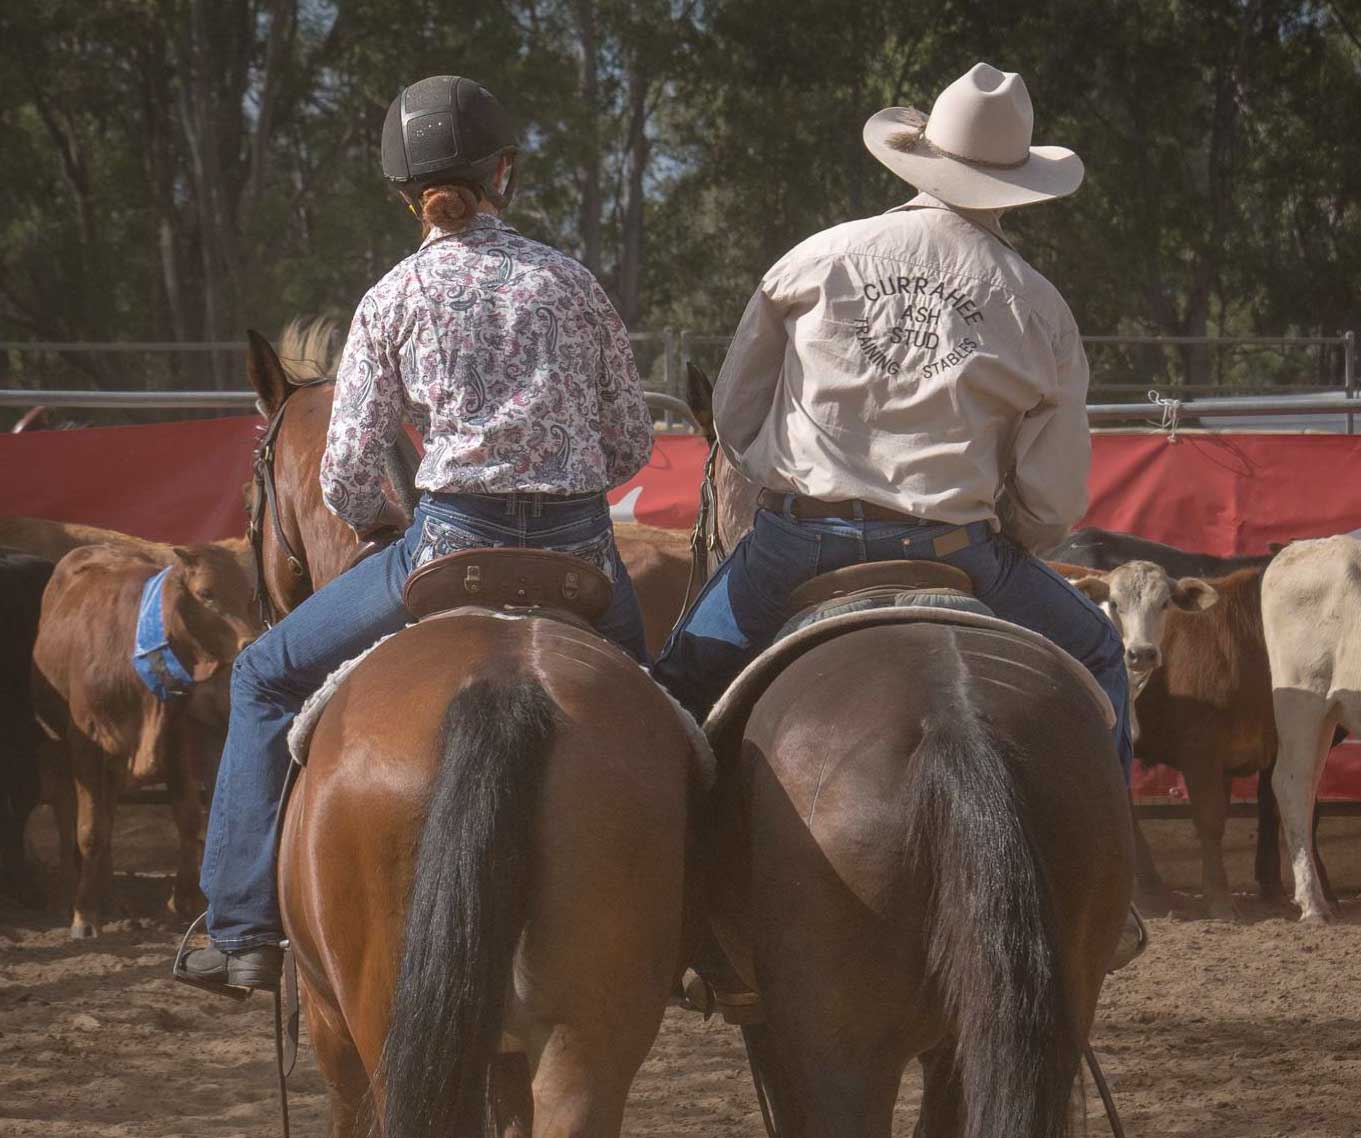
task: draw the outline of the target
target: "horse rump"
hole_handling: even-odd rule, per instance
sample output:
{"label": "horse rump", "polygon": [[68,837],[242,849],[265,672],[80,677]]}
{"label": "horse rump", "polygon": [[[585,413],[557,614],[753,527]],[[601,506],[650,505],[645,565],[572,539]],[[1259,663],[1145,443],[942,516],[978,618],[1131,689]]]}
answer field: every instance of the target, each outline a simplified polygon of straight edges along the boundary
{"label": "horse rump", "polygon": [[415,1138],[433,1134],[485,1134],[492,1111],[491,1069],[500,1043],[504,1000],[517,944],[526,919],[531,837],[541,786],[555,732],[556,706],[538,679],[525,677],[506,680],[474,679],[452,698],[445,714],[439,763],[415,858],[403,947],[389,1028],[378,1072],[384,1138]]}

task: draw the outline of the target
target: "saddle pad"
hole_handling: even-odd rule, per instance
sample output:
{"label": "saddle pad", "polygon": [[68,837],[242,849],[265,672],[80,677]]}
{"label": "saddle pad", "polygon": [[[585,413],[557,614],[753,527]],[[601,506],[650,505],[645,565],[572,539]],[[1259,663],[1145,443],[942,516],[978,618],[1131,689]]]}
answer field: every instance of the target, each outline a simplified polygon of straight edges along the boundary
{"label": "saddle pad", "polygon": [[307,754],[312,736],[326,706],[347,676],[370,654],[385,642],[411,626],[407,625],[397,631],[381,638],[359,655],[343,663],[327,676],[322,685],[305,702],[290,726],[287,737],[290,756],[295,764],[305,767]]}
{"label": "saddle pad", "polygon": [[884,608],[917,606],[972,613],[988,616],[994,615],[989,608],[975,597],[950,588],[897,592],[880,591],[837,598],[798,613],[787,622],[776,635],[775,643],[802,629],[830,618],[853,612],[870,611]]}
{"label": "saddle pad", "polygon": [[1095,703],[1108,727],[1113,729],[1117,720],[1110,699],[1085,667],[1043,635],[991,615],[916,605],[851,612],[825,619],[795,631],[763,652],[740,673],[705,719],[704,729],[716,751],[723,751],[730,735],[742,729],[756,699],[787,665],[817,645],[852,631],[889,624],[935,623],[1004,633],[1048,650]]}

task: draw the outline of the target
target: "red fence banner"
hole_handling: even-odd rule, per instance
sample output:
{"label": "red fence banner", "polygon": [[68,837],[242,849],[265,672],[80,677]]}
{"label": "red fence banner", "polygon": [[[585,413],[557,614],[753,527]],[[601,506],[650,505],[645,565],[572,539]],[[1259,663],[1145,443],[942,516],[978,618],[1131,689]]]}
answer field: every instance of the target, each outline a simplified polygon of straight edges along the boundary
{"label": "red fence banner", "polygon": [[0,516],[21,515],[99,526],[151,540],[189,544],[242,536],[247,526],[246,500],[253,450],[264,421],[254,415],[149,425],[0,434]]}
{"label": "red fence banner", "polygon": [[[1361,530],[1361,436],[1326,435],[1181,433],[1173,443],[1163,434],[1095,434],[1090,508],[1083,522],[1217,555],[1266,552],[1268,543]],[[217,419],[137,426],[0,435],[0,515],[20,514],[98,525],[157,540],[191,542],[241,535],[245,524],[243,493],[261,420],[251,415]],[[609,494],[617,520],[686,529],[693,522],[707,444],[695,435],[661,435],[650,463],[637,477]]]}
{"label": "red fence banner", "polygon": [[[1361,530],[1361,436],[1181,432],[1174,442],[1161,433],[1095,434],[1089,511],[1082,523],[1126,532],[1185,548],[1222,555],[1266,553],[1268,543]],[[254,415],[153,425],[0,435],[0,515],[21,514],[101,526],[155,540],[191,543],[242,535],[246,525],[244,494],[261,420]],[[615,520],[686,529],[693,523],[707,444],[697,436],[661,435],[649,464],[637,477],[609,494]],[[1320,787],[1323,797],[1361,799],[1361,746],[1336,748]],[[1135,796],[1176,801],[1185,795],[1179,776],[1165,767],[1137,770]],[[1252,798],[1254,779],[1235,783],[1235,795]]]}

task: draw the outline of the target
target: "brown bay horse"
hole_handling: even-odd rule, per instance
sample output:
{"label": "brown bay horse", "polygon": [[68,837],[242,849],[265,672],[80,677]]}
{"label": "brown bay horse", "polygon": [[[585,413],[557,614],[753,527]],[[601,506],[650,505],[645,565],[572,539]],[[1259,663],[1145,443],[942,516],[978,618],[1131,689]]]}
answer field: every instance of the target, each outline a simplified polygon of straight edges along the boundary
{"label": "brown bay horse", "polygon": [[[887,1137],[902,1074],[915,1057],[925,1073],[918,1138],[1057,1138],[1071,1131],[1074,1083],[1108,963],[1117,943],[1133,889],[1133,822],[1105,711],[1053,649],[1018,634],[931,621],[857,628],[791,655],[770,676],[728,694],[705,725],[720,761],[710,917],[721,944],[743,978],[761,993],[767,1021],[744,1031],[779,1138]],[[757,490],[718,451],[714,462],[716,539],[709,568],[751,528]],[[692,373],[692,405],[703,412],[708,381]]]}
{"label": "brown bay horse", "polygon": [[[300,991],[319,1065],[331,1088],[333,1136],[360,1135],[376,1120],[387,1138],[435,1134],[481,1135],[492,1123],[506,1136],[618,1135],[628,1086],[654,1038],[680,962],[682,898],[692,805],[704,770],[699,746],[661,690],[623,653],[588,631],[555,620],[467,610],[415,624],[382,643],[345,677],[322,713],[284,818],[279,867],[281,910],[298,966]],[[249,374],[268,416],[288,408],[272,440],[273,490],[280,525],[263,518],[263,587],[281,613],[344,568],[355,548],[354,536],[326,512],[315,489],[329,411],[330,386],[292,387],[268,344],[252,335]],[[288,567],[288,546],[305,572]]]}

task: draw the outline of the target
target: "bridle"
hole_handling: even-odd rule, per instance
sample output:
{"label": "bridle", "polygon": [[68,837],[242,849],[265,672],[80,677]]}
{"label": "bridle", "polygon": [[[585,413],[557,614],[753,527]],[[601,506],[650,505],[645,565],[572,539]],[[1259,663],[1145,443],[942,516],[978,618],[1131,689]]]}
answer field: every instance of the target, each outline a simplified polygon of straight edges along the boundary
{"label": "bridle", "polygon": [[311,585],[310,574],[305,562],[288,540],[281,523],[274,469],[275,443],[294,390],[335,383],[333,378],[323,377],[289,385],[291,389],[273,415],[255,451],[253,462],[253,495],[248,532],[256,573],[255,599],[262,624],[267,628],[272,627],[282,616],[270,595],[265,580],[263,517],[267,509],[275,539],[285,555],[288,567],[294,577]]}

